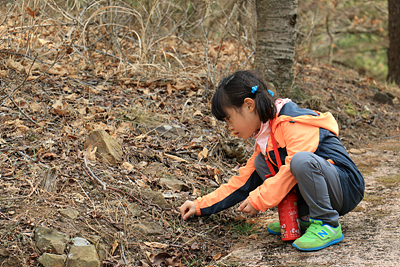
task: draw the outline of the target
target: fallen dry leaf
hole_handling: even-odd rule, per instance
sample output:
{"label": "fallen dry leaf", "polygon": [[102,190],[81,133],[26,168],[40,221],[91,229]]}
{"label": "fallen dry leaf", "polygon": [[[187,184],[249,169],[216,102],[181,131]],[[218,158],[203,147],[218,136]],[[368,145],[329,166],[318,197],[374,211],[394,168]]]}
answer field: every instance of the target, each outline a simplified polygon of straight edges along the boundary
{"label": "fallen dry leaf", "polygon": [[16,127],[19,131],[24,132],[28,131],[30,128],[24,125],[20,124],[21,125],[17,125]]}
{"label": "fallen dry leaf", "polygon": [[175,160],[181,162],[189,163],[188,161],[179,157],[172,155],[164,153],[165,156],[173,160]]}
{"label": "fallen dry leaf", "polygon": [[11,69],[21,72],[25,71],[24,70],[24,66],[20,63],[15,61],[11,58],[10,57],[7,61],[6,59],[7,66]]}
{"label": "fallen dry leaf", "polygon": [[41,110],[42,109],[41,105],[35,102],[32,102],[29,106],[30,110],[33,112],[37,112]]}
{"label": "fallen dry leaf", "polygon": [[223,255],[219,253],[217,254],[212,258],[216,261],[219,260],[222,256]]}
{"label": "fallen dry leaf", "polygon": [[91,113],[96,114],[106,111],[104,109],[98,106],[95,106],[90,108]]}
{"label": "fallen dry leaf", "polygon": [[45,159],[46,158],[53,159],[58,157],[58,155],[52,152],[46,152],[48,153],[43,153],[45,154],[41,155],[41,158]]}
{"label": "fallen dry leaf", "polygon": [[59,98],[61,99],[57,99],[52,106],[54,109],[62,109],[64,106],[62,101],[62,97]]}
{"label": "fallen dry leaf", "polygon": [[35,18],[35,13],[31,8],[27,7],[26,6],[26,10],[28,14],[34,18]]}
{"label": "fallen dry leaf", "polygon": [[53,108],[51,112],[56,115],[60,115],[61,116],[65,115],[69,113],[67,107],[68,109],[68,104],[66,102],[62,101],[63,96],[60,96],[60,98],[56,100],[55,101],[52,106]]}
{"label": "fallen dry leaf", "polygon": [[58,64],[56,64],[46,72],[49,74],[54,75],[58,75],[63,76],[67,74],[68,74],[68,70],[64,67]]}
{"label": "fallen dry leaf", "polygon": [[0,70],[0,77],[5,77],[9,75],[9,74],[8,70]]}
{"label": "fallen dry leaf", "polygon": [[167,93],[169,97],[172,93],[173,89],[170,82],[169,84],[168,82],[167,87]]}
{"label": "fallen dry leaf", "polygon": [[132,126],[130,122],[122,122],[118,127],[116,130],[117,133],[123,133],[132,131],[135,129]]}
{"label": "fallen dry leaf", "polygon": [[169,253],[163,252],[153,256],[155,254],[152,254],[153,267],[154,266],[163,266],[160,264],[164,263],[168,266],[180,266],[181,264],[180,260],[181,254],[179,253],[175,256],[171,256]]}
{"label": "fallen dry leaf", "polygon": [[179,91],[185,90],[189,89],[189,87],[186,83],[179,81],[174,85],[172,87]]}
{"label": "fallen dry leaf", "polygon": [[142,242],[147,246],[152,248],[156,248],[165,249],[169,247],[169,245],[168,244],[164,244],[157,242]]}
{"label": "fallen dry leaf", "polygon": [[55,115],[63,116],[67,114],[68,114],[68,110],[64,109],[52,109],[52,113]]}
{"label": "fallen dry leaf", "polygon": [[86,159],[90,161],[95,162],[96,160],[96,155],[97,147],[91,148],[93,147],[88,147],[87,151],[86,152]]}
{"label": "fallen dry leaf", "polygon": [[198,154],[198,157],[199,159],[203,159],[207,158],[208,154],[208,150],[205,146],[202,151]]}
{"label": "fallen dry leaf", "polygon": [[76,186],[77,182],[74,178],[69,178],[68,181],[68,185],[72,187],[75,186]]}
{"label": "fallen dry leaf", "polygon": [[113,245],[112,246],[111,255],[114,254],[115,251],[118,246],[118,242],[115,238]]}
{"label": "fallen dry leaf", "polygon": [[130,171],[135,167],[133,165],[127,162],[123,162],[122,165],[122,167],[129,171]]}
{"label": "fallen dry leaf", "polygon": [[51,42],[51,41],[40,38],[38,38],[38,42],[41,43],[39,44],[43,46]]}
{"label": "fallen dry leaf", "polygon": [[43,71],[43,67],[40,63],[36,63],[36,62],[32,65],[28,65],[24,67],[25,73],[29,73],[29,70],[32,75],[40,75]]}
{"label": "fallen dry leaf", "polygon": [[193,115],[194,116],[199,116],[203,117],[204,116],[200,110],[196,110]]}
{"label": "fallen dry leaf", "polygon": [[69,100],[73,100],[71,101],[76,100],[77,96],[74,92],[73,94],[69,94],[69,95],[65,97],[65,99]]}
{"label": "fallen dry leaf", "polygon": [[84,108],[79,108],[78,111],[79,114],[82,115],[86,115],[86,107],[82,107]]}
{"label": "fallen dry leaf", "polygon": [[191,249],[194,250],[199,250],[200,248],[198,243],[196,242],[195,242],[191,245]]}

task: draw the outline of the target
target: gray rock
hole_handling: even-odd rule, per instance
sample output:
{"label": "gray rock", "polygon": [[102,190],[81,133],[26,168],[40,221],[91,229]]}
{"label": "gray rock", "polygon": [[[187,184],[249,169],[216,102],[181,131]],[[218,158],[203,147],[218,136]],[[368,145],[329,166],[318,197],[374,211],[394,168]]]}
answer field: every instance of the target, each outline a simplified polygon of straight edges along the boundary
{"label": "gray rock", "polygon": [[35,235],[36,245],[40,252],[50,252],[56,254],[64,254],[65,248],[67,243],[69,239],[69,236],[63,233],[60,233],[55,230],[50,229],[42,226],[38,226],[35,230]]}
{"label": "gray rock", "polygon": [[160,183],[165,185],[174,190],[179,191],[189,191],[190,189],[190,187],[184,183],[185,182],[179,180],[175,178],[161,178],[160,181]]}
{"label": "gray rock", "polygon": [[44,174],[44,177],[40,184],[43,189],[51,193],[52,193],[56,192],[57,186],[57,182],[58,172],[56,167],[52,167],[52,168],[47,169]]}
{"label": "gray rock", "polygon": [[45,267],[63,267],[65,263],[67,257],[65,254],[61,255],[52,254],[48,253],[43,253],[42,257],[41,255],[38,261],[41,264]]}
{"label": "gray rock", "polygon": [[79,246],[74,245],[70,248],[70,252],[69,252],[66,266],[69,267],[99,267],[100,265],[100,260],[96,250],[94,246],[93,245]]}
{"label": "gray rock", "polygon": [[142,215],[142,211],[140,210],[136,204],[132,203],[130,203],[129,205],[128,203],[127,209],[131,212],[133,216],[137,217],[141,215]]}
{"label": "gray rock", "polygon": [[76,237],[75,239],[74,237],[74,246],[86,246],[90,245],[90,242],[89,241],[85,239],[80,237]]}
{"label": "gray rock", "polygon": [[374,101],[379,103],[384,104],[389,103],[387,104],[393,105],[393,101],[391,97],[384,93],[378,92],[374,95],[373,99]]}
{"label": "gray rock", "polygon": [[160,192],[153,192],[155,191],[144,189],[146,190],[142,190],[142,194],[149,200],[153,203],[156,204],[162,208],[169,208],[170,206],[166,201],[162,193]]}
{"label": "gray rock", "polygon": [[236,159],[239,163],[243,163],[246,162],[250,154],[247,150],[246,148],[246,144],[244,140],[237,138],[227,138],[227,139],[221,142],[221,145],[228,158],[236,158]]}
{"label": "gray rock", "polygon": [[4,249],[0,249],[0,256],[7,257],[9,256],[9,254],[8,250]]}
{"label": "gray rock", "polygon": [[146,222],[145,224],[143,223],[134,224],[132,227],[133,229],[147,236],[161,235],[164,233],[164,229],[159,224],[152,222]]}
{"label": "gray rock", "polygon": [[185,130],[181,127],[177,125],[163,125],[153,129],[157,132],[157,133],[159,136],[163,136],[167,138],[172,138],[178,136],[184,136],[185,134]]}
{"label": "gray rock", "polygon": [[101,159],[105,159],[109,163],[113,165],[117,163],[122,161],[123,152],[122,148],[117,141],[113,138],[104,130],[95,130],[90,132],[85,144],[85,148],[92,147],[92,148],[97,147],[96,156]]}
{"label": "gray rock", "polygon": [[63,217],[70,219],[75,219],[79,216],[79,212],[73,209],[68,208],[66,209],[62,209],[58,210]]}
{"label": "gray rock", "polygon": [[159,162],[154,162],[149,165],[148,165],[144,171],[144,174],[148,175],[154,178],[155,177],[162,177],[166,175],[168,171],[164,164],[163,164]]}

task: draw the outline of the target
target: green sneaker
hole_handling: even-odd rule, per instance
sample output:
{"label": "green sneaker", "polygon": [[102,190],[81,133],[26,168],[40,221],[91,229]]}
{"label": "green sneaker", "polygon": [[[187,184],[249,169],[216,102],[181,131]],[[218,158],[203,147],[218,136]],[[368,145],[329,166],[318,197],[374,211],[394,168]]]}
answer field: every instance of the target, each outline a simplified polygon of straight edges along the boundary
{"label": "green sneaker", "polygon": [[304,235],[294,241],[292,244],[294,247],[302,251],[314,251],[322,249],[339,242],[343,240],[343,236],[340,223],[338,227],[333,227],[327,224],[323,224],[322,220],[319,220],[310,218],[311,224]]}
{"label": "green sneaker", "polygon": [[[281,233],[280,222],[276,222],[274,223],[270,223],[267,227],[268,232],[275,235],[280,235]],[[308,221],[304,221],[300,219],[300,229],[301,233],[304,233],[307,229],[311,223]]]}

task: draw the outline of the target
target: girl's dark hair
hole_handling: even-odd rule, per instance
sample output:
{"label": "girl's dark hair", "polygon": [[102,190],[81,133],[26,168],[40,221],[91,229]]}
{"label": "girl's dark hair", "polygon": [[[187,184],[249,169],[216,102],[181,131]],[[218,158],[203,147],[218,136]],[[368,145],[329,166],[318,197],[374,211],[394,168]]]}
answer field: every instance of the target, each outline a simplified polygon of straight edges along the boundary
{"label": "girl's dark hair", "polygon": [[[269,94],[268,89],[266,84],[255,71],[238,71],[233,74],[223,79],[220,83],[217,90],[213,96],[211,102],[211,110],[213,115],[219,120],[223,120],[228,116],[225,108],[231,108],[238,109],[243,105],[245,98],[250,98],[254,100],[257,113],[261,121],[265,123],[267,121],[274,118],[276,113],[276,108],[273,97]],[[258,86],[256,91],[252,94],[252,87]]]}

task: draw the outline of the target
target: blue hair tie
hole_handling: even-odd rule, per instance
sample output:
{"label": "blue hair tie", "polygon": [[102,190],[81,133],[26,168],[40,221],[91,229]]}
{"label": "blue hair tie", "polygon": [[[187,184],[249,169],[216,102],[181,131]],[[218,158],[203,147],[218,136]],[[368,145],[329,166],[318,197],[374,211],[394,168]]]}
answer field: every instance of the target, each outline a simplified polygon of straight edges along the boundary
{"label": "blue hair tie", "polygon": [[274,92],[270,90],[268,90],[268,92],[273,98],[274,96]]}
{"label": "blue hair tie", "polygon": [[258,87],[259,86],[253,86],[251,91],[253,94],[257,91]]}

